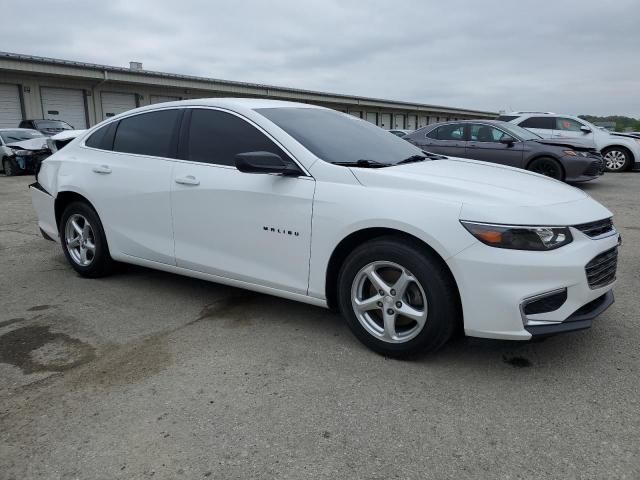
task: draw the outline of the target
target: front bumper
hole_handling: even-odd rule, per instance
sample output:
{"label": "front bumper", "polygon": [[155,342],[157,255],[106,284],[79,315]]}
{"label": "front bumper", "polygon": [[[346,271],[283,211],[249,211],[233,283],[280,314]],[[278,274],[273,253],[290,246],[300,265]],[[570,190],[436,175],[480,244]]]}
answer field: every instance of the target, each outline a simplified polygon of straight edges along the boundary
{"label": "front bumper", "polygon": [[[592,319],[611,305],[613,297],[608,295],[616,281],[594,288],[589,287],[585,266],[600,254],[617,247],[620,235],[616,233],[603,238],[593,239],[572,227],[573,242],[561,248],[545,252],[536,252],[500,249],[477,243],[447,260],[458,284],[463,308],[465,333],[470,336],[512,340],[527,340],[536,336],[589,327]],[[524,315],[523,307],[530,299],[556,291],[566,290],[566,299],[559,308],[543,313]],[[601,305],[597,305],[594,301],[606,295]],[[597,308],[586,308],[592,301]]]}
{"label": "front bumper", "polygon": [[568,182],[581,182],[593,180],[601,176],[605,173],[605,163],[603,159],[600,155],[589,155],[585,157],[564,156],[560,159],[565,169],[566,174],[565,179]]}

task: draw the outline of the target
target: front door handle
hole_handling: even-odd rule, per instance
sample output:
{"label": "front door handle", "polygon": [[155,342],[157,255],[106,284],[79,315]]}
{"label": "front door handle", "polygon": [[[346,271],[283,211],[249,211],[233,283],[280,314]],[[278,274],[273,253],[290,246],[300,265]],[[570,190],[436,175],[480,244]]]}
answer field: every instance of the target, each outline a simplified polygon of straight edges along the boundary
{"label": "front door handle", "polygon": [[191,175],[186,175],[188,176],[180,177],[175,179],[175,182],[182,185],[196,186],[200,184],[199,180],[193,176]]}
{"label": "front door handle", "polygon": [[98,166],[94,166],[92,170],[96,173],[101,174],[108,174],[112,173],[112,169],[107,165],[100,165]]}

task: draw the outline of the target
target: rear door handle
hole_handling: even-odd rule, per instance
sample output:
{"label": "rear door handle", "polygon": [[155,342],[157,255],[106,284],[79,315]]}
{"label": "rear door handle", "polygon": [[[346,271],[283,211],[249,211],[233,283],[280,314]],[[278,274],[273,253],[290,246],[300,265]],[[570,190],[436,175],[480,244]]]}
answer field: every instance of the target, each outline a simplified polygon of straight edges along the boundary
{"label": "rear door handle", "polygon": [[107,165],[100,165],[98,166],[94,166],[92,170],[96,173],[101,174],[108,174],[112,173],[112,169]]}
{"label": "rear door handle", "polygon": [[200,184],[199,180],[193,176],[192,175],[188,175],[183,177],[179,177],[175,179],[175,182],[179,184],[184,185],[196,186]]}

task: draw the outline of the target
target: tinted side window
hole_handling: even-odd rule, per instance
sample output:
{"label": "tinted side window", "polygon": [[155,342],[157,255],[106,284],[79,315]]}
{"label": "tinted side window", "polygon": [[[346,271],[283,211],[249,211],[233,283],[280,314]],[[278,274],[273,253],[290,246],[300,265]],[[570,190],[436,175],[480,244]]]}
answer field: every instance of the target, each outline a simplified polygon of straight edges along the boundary
{"label": "tinted side window", "polygon": [[286,159],[286,155],[272,140],[246,121],[234,115],[216,110],[192,109],[188,141],[185,149],[186,159],[200,162],[231,166],[235,166],[235,155],[240,153],[258,151],[272,152]]}
{"label": "tinted side window", "polygon": [[115,132],[118,124],[118,122],[112,122],[112,123],[103,127],[99,129],[95,132],[86,140],[85,145],[89,147],[105,150],[112,150]]}
{"label": "tinted side window", "polygon": [[555,117],[531,117],[524,120],[518,125],[524,128],[529,128],[546,129],[551,130],[555,129]]}
{"label": "tinted side window", "polygon": [[434,139],[438,139],[438,132],[439,128],[434,128],[426,134],[426,137]]}
{"label": "tinted side window", "polygon": [[452,140],[457,141],[464,140],[464,125],[458,124],[454,124],[450,125],[446,125],[439,127],[437,135],[439,140]]}
{"label": "tinted side window", "polygon": [[556,118],[556,130],[570,131],[579,132],[581,131],[582,124],[572,119],[568,118]]}
{"label": "tinted side window", "polygon": [[116,130],[113,145],[113,150],[119,152],[138,154],[162,157],[173,157],[172,141],[179,110],[174,109],[152,112],[138,115],[121,120]]}

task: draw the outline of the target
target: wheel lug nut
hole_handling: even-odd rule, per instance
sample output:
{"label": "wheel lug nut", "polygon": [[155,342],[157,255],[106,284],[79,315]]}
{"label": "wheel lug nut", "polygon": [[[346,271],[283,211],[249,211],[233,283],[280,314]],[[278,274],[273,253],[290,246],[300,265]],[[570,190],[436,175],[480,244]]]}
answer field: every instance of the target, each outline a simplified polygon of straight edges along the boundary
{"label": "wheel lug nut", "polygon": [[378,293],[380,294],[378,295],[384,296],[385,293],[384,292],[381,288]]}
{"label": "wheel lug nut", "polygon": [[391,289],[390,293],[393,297],[394,296],[396,295],[396,291],[393,289]]}
{"label": "wheel lug nut", "polygon": [[387,312],[389,315],[393,315],[394,314],[394,310],[392,309],[388,309]]}
{"label": "wheel lug nut", "polygon": [[378,303],[377,301],[377,306],[380,307],[384,306],[383,305],[383,303],[379,301]]}
{"label": "wheel lug nut", "polygon": [[397,303],[396,301],[396,306],[397,308],[401,308],[402,307],[402,303],[398,301]]}

